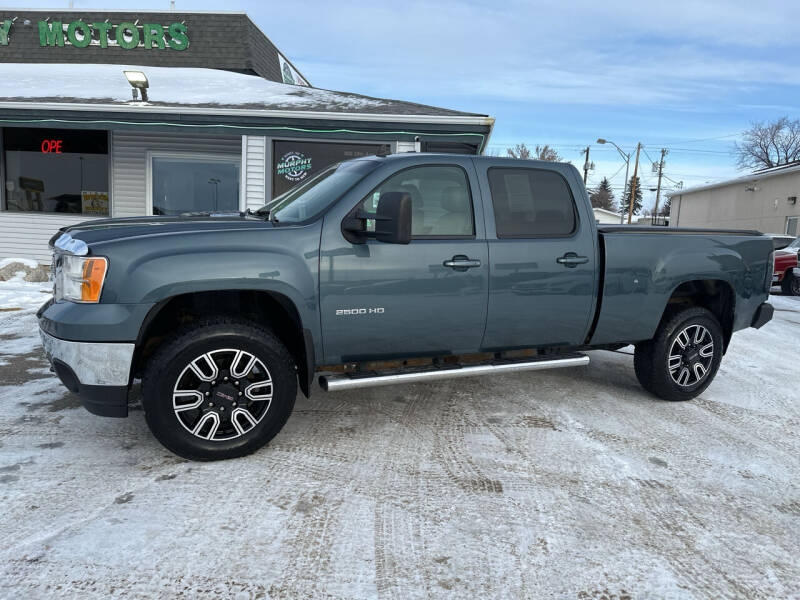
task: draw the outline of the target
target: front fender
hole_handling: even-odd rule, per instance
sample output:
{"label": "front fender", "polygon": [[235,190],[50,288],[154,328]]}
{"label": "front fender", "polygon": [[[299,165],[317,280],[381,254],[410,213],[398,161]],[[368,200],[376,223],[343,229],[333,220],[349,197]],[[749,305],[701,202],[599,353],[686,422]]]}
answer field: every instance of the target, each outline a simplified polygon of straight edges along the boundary
{"label": "front fender", "polygon": [[91,249],[92,253],[109,257],[109,268],[101,299],[101,304],[153,306],[172,297],[189,293],[228,290],[248,290],[277,293],[286,297],[294,304],[304,328],[310,330],[315,340],[320,340],[318,309],[318,274],[320,223],[307,226],[248,230],[191,231],[144,238],[132,238],[95,244]]}

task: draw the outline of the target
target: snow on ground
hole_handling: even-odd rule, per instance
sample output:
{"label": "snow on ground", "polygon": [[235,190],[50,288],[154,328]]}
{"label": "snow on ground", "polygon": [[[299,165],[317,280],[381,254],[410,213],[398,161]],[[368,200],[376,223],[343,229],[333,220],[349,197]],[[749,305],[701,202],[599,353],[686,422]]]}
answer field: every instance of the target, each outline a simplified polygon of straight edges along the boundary
{"label": "snow on ground", "polygon": [[[0,366],[8,365],[8,357],[33,352],[41,345],[35,318],[22,318],[34,316],[39,307],[47,301],[52,295],[52,284],[45,282],[26,282],[23,278],[26,272],[20,271],[7,281],[0,281]],[[10,263],[7,259],[0,261],[0,269]],[[38,265],[34,261],[30,261],[32,269]],[[14,259],[14,262],[21,262],[21,259]]]}
{"label": "snow on ground", "polygon": [[797,357],[800,344],[800,298],[775,296],[776,318],[760,330],[737,332],[716,380],[700,398],[687,403],[665,403],[646,394],[636,383],[629,353],[592,352],[589,367],[325,394],[318,391],[309,401],[301,396],[287,426],[268,447],[248,458],[216,463],[189,463],[167,452],[148,434],[135,393],[129,419],[91,417],[49,372],[39,351],[17,353],[12,340],[35,337],[34,304],[0,316],[0,446],[0,598],[82,597],[393,598],[742,598],[795,597],[800,586],[800,460]]}

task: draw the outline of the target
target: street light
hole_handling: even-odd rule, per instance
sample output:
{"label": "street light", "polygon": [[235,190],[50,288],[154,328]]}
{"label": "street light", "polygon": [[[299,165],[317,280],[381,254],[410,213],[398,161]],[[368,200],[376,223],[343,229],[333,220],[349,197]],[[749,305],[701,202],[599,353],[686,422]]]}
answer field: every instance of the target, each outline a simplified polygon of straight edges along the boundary
{"label": "street light", "polygon": [[[598,138],[596,143],[601,144],[605,144],[609,143],[613,145],[618,152],[626,163],[626,167],[625,184],[623,188],[623,197],[628,185],[628,178],[630,158],[630,153],[626,154],[617,144],[612,141],[602,138]],[[620,212],[620,224],[624,224],[624,214]]]}
{"label": "street light", "polygon": [[217,211],[218,209],[218,186],[221,182],[221,179],[213,177],[208,180],[208,184],[212,184],[214,187],[214,210]]}

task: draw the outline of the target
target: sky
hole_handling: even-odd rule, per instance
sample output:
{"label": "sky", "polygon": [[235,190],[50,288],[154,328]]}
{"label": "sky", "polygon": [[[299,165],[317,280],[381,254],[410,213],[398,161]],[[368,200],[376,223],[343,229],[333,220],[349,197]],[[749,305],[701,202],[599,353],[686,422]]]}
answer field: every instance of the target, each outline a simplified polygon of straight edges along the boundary
{"label": "sky", "polygon": [[[667,2],[624,2],[619,0],[551,2],[444,0],[391,2],[306,0],[294,2],[226,0],[224,9],[245,11],[315,87],[418,102],[493,116],[497,120],[487,152],[501,154],[516,143],[553,145],[564,159],[582,167],[581,150],[588,145],[595,168],[589,175],[590,187],[606,176],[619,194],[624,186],[625,164],[611,144],[596,145],[597,138],[607,138],[634,155],[637,142],[644,144],[640,168],[646,208],[654,203],[656,179],[651,167],[666,147],[665,189],[682,182],[685,187],[744,175],[736,169],[732,146],[751,123],[781,117],[800,118],[800,0],[745,2],[734,0],[671,0]],[[74,8],[169,9],[169,0],[103,3],[74,0]],[[220,2],[176,0],[176,10],[219,10]],[[2,1],[6,7],[68,7],[68,2]]]}

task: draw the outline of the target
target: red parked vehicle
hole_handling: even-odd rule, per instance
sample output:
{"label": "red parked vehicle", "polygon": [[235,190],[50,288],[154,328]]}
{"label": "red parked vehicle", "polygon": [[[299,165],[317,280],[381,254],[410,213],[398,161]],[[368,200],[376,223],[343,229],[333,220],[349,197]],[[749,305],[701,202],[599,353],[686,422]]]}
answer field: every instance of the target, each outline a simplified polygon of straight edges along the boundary
{"label": "red parked vehicle", "polygon": [[785,249],[774,251],[774,266],[773,285],[780,285],[783,293],[787,295],[791,295],[800,296],[800,271],[798,268],[798,252],[796,248],[788,247]]}

